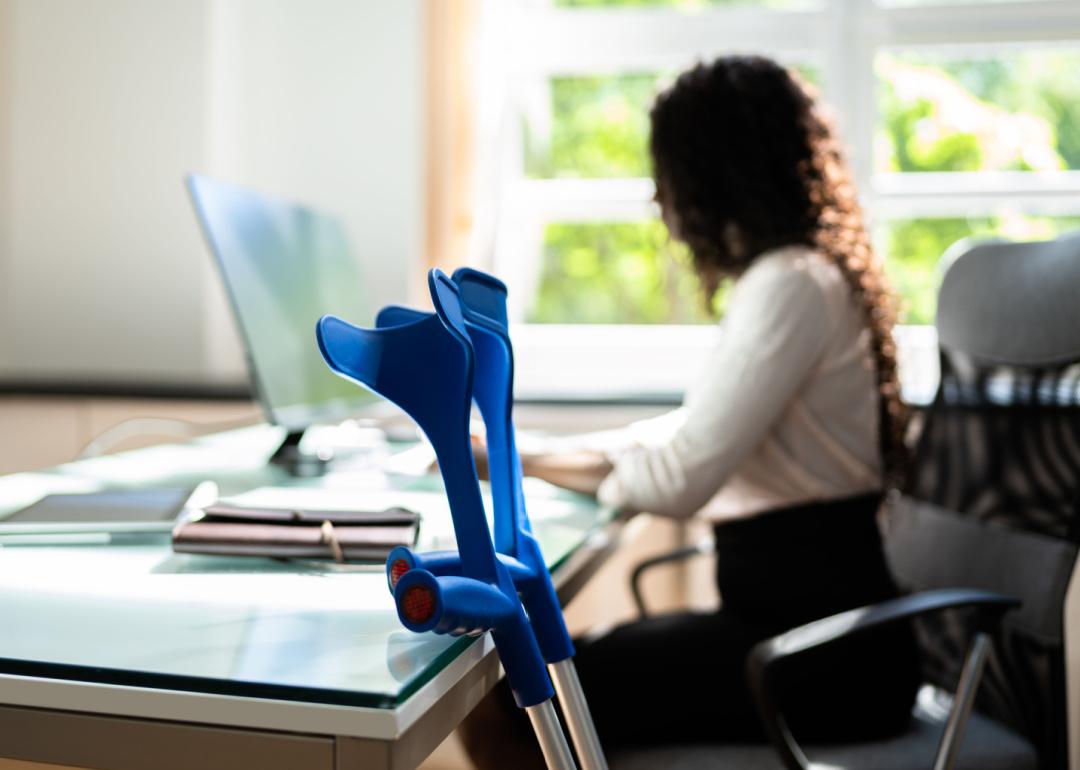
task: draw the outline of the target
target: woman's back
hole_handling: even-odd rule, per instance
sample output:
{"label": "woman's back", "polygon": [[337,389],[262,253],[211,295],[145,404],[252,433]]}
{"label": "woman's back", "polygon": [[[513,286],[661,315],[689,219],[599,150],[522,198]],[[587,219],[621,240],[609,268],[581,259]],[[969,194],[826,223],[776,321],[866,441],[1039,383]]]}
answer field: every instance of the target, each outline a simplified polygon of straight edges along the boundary
{"label": "woman's back", "polygon": [[614,471],[600,488],[603,502],[674,516],[688,516],[700,510],[710,519],[724,519],[815,500],[831,499],[879,490],[882,484],[876,379],[865,322],[838,267],[808,247],[793,246],[775,250],[755,259],[733,287],[718,343],[709,355],[698,381],[688,389],[685,407],[655,447],[635,447],[615,458]]}

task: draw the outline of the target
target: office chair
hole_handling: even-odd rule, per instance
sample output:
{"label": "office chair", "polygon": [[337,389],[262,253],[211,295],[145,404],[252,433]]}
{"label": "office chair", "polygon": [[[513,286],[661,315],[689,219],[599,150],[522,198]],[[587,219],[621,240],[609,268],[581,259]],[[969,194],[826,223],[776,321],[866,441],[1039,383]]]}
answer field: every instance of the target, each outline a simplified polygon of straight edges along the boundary
{"label": "office chair", "polygon": [[[944,259],[947,267],[939,294],[937,325],[942,376],[935,399],[924,415],[908,481],[888,502],[885,548],[899,584],[916,594],[813,622],[756,645],[747,662],[748,680],[772,746],[685,746],[628,751],[612,755],[612,768],[806,768],[810,759],[832,768],[986,768],[1067,768],[1064,608],[1080,540],[1080,276],[1080,232],[1048,243],[959,243]],[[921,691],[909,731],[888,741],[811,747],[802,753],[771,697],[787,659],[890,622],[915,621],[928,685]],[[639,581],[647,569],[704,551],[699,545],[644,561],[631,576],[635,602],[644,611]],[[951,703],[941,690],[956,687]]]}
{"label": "office chair", "polygon": [[[1076,563],[1080,535],[1080,231],[1052,241],[1036,243],[992,242],[958,247],[941,286],[937,321],[942,379],[916,448],[914,466],[903,496],[894,508],[886,547],[897,579],[924,588],[952,585],[972,585],[1022,598],[1023,606],[1003,619],[978,697],[979,709],[1023,735],[1038,751],[1040,768],[1065,768],[1068,764],[1065,650],[1067,642],[1064,618],[1069,584]],[[952,655],[960,632],[954,617],[919,622],[929,680],[938,684],[956,672]]]}

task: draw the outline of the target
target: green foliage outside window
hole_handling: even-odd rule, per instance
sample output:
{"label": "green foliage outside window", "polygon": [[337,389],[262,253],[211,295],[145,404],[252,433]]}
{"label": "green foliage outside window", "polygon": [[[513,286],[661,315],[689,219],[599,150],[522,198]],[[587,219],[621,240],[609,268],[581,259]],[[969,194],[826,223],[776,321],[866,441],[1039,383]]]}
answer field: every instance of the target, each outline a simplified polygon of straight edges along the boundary
{"label": "green foliage outside window", "polygon": [[876,170],[908,172],[935,171],[1051,171],[1080,168],[1080,52],[1067,50],[1047,50],[976,59],[942,59],[913,54],[880,55],[877,62],[881,120],[877,139]]}
{"label": "green foliage outside window", "polygon": [[[1080,51],[1044,50],[1004,55],[994,59],[936,59],[914,54],[883,54],[877,61],[880,124],[875,142],[875,170],[884,172],[1041,171],[1080,169]],[[545,231],[541,285],[527,318],[534,322],[589,323],[682,323],[707,321],[686,256],[671,245],[660,222],[583,224],[554,222]],[[526,124],[526,172],[532,177],[648,177],[648,109],[661,78],[651,73],[612,76],[557,77],[550,80],[550,130],[543,133]],[[1047,238],[1080,225],[1080,218],[1032,218],[1015,214],[992,217],[919,219],[880,223],[877,240],[903,304],[906,323],[933,323],[939,257],[959,238],[994,234],[1017,239]],[[803,70],[812,82],[821,80],[812,68]]]}
{"label": "green foliage outside window", "polygon": [[[711,322],[715,316],[707,312],[685,248],[671,241],[662,222],[654,220],[634,223],[555,223],[546,228],[540,289],[526,320],[530,322],[617,323],[639,324]],[[720,292],[712,312],[720,312],[724,292]]]}
{"label": "green foliage outside window", "polygon": [[649,108],[658,89],[659,76],[653,74],[631,74],[617,76],[557,77],[550,80],[552,123],[550,134],[544,137],[525,122],[526,172],[534,177],[648,177],[651,172],[647,146],[649,131]]}

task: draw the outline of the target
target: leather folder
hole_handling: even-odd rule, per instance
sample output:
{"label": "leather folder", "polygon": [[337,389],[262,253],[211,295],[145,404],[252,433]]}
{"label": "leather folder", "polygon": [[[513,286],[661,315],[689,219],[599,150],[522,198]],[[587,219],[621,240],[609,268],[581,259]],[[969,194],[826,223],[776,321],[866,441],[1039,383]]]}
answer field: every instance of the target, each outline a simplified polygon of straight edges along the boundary
{"label": "leather folder", "polygon": [[404,508],[391,508],[380,511],[327,511],[238,507],[218,504],[204,508],[200,517],[179,524],[172,532],[173,551],[184,553],[255,556],[285,558],[333,559],[338,562],[383,560],[394,547],[415,545],[420,515]]}

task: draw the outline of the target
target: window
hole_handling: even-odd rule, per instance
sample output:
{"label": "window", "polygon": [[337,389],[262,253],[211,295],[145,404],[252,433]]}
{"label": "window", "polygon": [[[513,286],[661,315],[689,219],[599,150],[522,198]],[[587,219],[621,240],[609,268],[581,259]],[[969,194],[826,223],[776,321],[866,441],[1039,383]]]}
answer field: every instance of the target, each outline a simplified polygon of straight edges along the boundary
{"label": "window", "polygon": [[877,124],[874,140],[872,204],[880,224],[877,241],[904,302],[904,321],[915,324],[933,323],[938,262],[947,248],[961,238],[996,236],[1020,240],[1047,239],[1080,226],[1076,193],[1080,191],[1080,45],[1052,41],[1025,44],[980,42],[885,47],[875,55]]}
{"label": "window", "polygon": [[518,289],[511,306],[516,321],[532,324],[672,324],[671,335],[690,324],[708,323],[684,250],[668,241],[653,203],[647,150],[648,108],[656,91],[688,65],[726,53],[763,52],[794,68],[823,91],[846,141],[877,246],[902,297],[905,323],[932,324],[940,258],[957,239],[976,236],[1042,239],[1080,226],[1080,4],[1066,0],[1016,0],[979,4],[978,10],[959,0],[549,0],[520,0],[515,19],[517,34],[506,47],[508,108],[500,173],[500,231],[495,241],[494,268]]}

